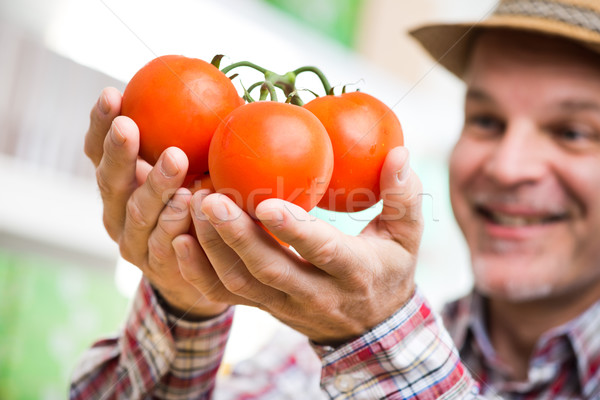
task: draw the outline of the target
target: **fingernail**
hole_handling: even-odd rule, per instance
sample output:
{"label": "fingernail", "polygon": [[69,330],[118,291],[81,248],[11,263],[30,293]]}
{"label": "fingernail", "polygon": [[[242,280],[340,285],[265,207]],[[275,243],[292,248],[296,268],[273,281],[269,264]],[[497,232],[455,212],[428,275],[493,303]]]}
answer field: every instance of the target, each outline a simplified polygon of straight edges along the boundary
{"label": "fingernail", "polygon": [[270,209],[261,212],[256,215],[259,220],[266,225],[273,226],[280,225],[283,221],[283,213],[278,209]]}
{"label": "fingernail", "polygon": [[102,94],[98,100],[98,107],[101,112],[105,115],[109,113],[110,109],[110,105],[108,101],[108,99],[105,93],[102,93]]}
{"label": "fingernail", "polygon": [[191,206],[195,219],[202,221],[207,221],[208,218],[201,208],[203,199],[208,195],[208,192],[200,191],[193,194]]}
{"label": "fingernail", "polygon": [[111,141],[112,140],[114,144],[119,146],[123,144],[125,142],[126,138],[120,131],[116,124],[113,122],[111,125],[110,133],[111,137]]}
{"label": "fingernail", "polygon": [[404,184],[408,179],[410,175],[411,170],[410,166],[406,165],[402,170],[397,173],[397,178],[399,183]]}
{"label": "fingernail", "polygon": [[178,214],[183,213],[187,210],[187,203],[176,196],[174,196],[174,197],[170,199],[167,205],[172,209],[174,213]]}
{"label": "fingernail", "polygon": [[399,183],[403,184],[407,181],[409,177],[411,172],[410,161],[409,155],[405,156],[407,157],[403,167],[400,171],[397,172],[397,179]]}
{"label": "fingernail", "polygon": [[168,152],[163,155],[160,168],[162,173],[165,177],[169,178],[173,177],[177,175],[179,171],[179,169],[174,159],[170,156]]}
{"label": "fingernail", "polygon": [[172,245],[178,259],[186,259],[189,255],[189,250],[187,245],[188,244],[177,241],[173,241]]}
{"label": "fingernail", "polygon": [[228,221],[230,215],[229,211],[227,207],[224,203],[219,201],[219,202],[214,203],[211,209],[212,211],[213,216],[219,221],[216,222],[221,222]]}

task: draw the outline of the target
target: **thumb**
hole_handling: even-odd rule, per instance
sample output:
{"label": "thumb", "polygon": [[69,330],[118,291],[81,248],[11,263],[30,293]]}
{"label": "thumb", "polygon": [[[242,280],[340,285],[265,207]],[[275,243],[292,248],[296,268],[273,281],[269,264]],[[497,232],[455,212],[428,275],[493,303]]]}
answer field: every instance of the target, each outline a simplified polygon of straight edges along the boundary
{"label": "thumb", "polygon": [[380,197],[383,201],[383,208],[379,220],[392,237],[412,253],[417,252],[423,229],[423,222],[421,206],[422,194],[422,185],[420,180],[409,165],[409,151],[404,147],[396,147],[389,152],[383,165],[380,180]]}
{"label": "thumb", "polygon": [[335,227],[311,215],[299,206],[280,199],[266,199],[256,207],[256,215],[260,220],[276,237],[292,246],[304,259],[330,275],[338,277],[346,276],[350,271],[356,270],[357,258],[346,241],[345,235]]}

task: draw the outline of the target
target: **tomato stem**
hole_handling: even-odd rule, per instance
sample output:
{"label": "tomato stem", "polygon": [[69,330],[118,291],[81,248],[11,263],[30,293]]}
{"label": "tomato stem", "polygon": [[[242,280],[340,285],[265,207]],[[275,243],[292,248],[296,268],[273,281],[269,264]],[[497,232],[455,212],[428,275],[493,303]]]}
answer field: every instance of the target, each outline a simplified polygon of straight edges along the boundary
{"label": "tomato stem", "polygon": [[257,87],[263,84],[264,82],[262,81],[258,81],[260,82],[256,82],[253,84],[247,89],[248,93],[250,93]]}
{"label": "tomato stem", "polygon": [[241,67],[249,67],[263,74],[265,79],[264,82],[258,82],[249,87],[244,96],[251,100],[250,92],[261,84],[260,100],[266,100],[268,95],[272,101],[277,101],[277,97],[275,92],[275,88],[281,89],[286,97],[286,102],[301,106],[303,102],[297,93],[295,85],[297,76],[302,73],[307,72],[311,72],[319,78],[324,89],[327,95],[333,94],[331,86],[329,82],[321,70],[314,66],[307,66],[301,67],[281,75],[266,69],[248,61],[240,61],[224,67],[221,71],[226,74],[236,68]]}
{"label": "tomato stem", "polygon": [[234,69],[240,67],[249,67],[254,69],[263,74],[267,74],[268,70],[255,64],[251,62],[245,61],[241,61],[229,65],[223,68],[221,71],[225,74]]}
{"label": "tomato stem", "polygon": [[269,94],[268,88],[267,87],[263,81],[261,84],[259,98],[260,101],[262,101],[266,100]]}
{"label": "tomato stem", "polygon": [[214,65],[217,69],[220,67],[220,63],[222,59],[225,56],[222,54],[216,54],[211,61],[211,64]]}
{"label": "tomato stem", "polygon": [[287,96],[295,90],[295,76],[291,73],[287,73],[283,75],[280,75],[271,71],[267,71],[265,74],[265,81],[272,83],[276,87],[280,88],[284,93]]}
{"label": "tomato stem", "polygon": [[[255,101],[254,100],[251,96],[250,93],[250,91],[245,88],[243,84],[243,83],[240,82],[244,92],[243,97],[243,98],[247,103],[251,103]],[[249,88],[252,89],[252,88],[253,87]]]}
{"label": "tomato stem", "polygon": [[305,104],[297,93],[297,90],[295,90],[289,94],[286,99],[285,103],[292,104],[300,106],[302,106]]}
{"label": "tomato stem", "polygon": [[[271,101],[273,101],[277,102],[278,100],[276,93],[275,88],[272,82],[268,81],[266,81],[262,84],[261,89],[261,100],[265,100],[266,98],[266,92],[268,92]],[[264,97],[263,99],[263,91],[265,92]]]}
{"label": "tomato stem", "polygon": [[314,66],[303,66],[291,72],[296,76],[304,72],[311,72],[315,74],[320,80],[322,84],[325,91],[326,95],[332,94],[332,89],[330,84],[328,80],[320,69]]}
{"label": "tomato stem", "polygon": [[272,101],[277,101],[277,96],[275,91],[275,87],[272,82],[264,81],[260,81],[252,84],[245,92],[247,97],[253,100],[251,97],[251,92],[255,89],[260,86],[260,95],[259,100],[263,101],[270,97]]}

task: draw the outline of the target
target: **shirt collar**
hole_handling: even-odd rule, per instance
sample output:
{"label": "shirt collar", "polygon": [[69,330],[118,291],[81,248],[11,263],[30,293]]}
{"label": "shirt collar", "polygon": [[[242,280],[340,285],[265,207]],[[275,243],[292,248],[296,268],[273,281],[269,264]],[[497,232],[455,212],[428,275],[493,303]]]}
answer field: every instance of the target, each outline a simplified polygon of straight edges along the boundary
{"label": "shirt collar", "polygon": [[563,334],[568,338],[577,357],[577,362],[578,370],[581,386],[585,395],[591,396],[594,390],[598,391],[598,382],[600,382],[600,333],[600,301],[598,301],[576,318],[569,322],[546,333],[549,335],[558,335]]}
{"label": "shirt collar", "polygon": [[[594,390],[598,390],[598,383],[600,379],[600,330],[600,300],[574,319],[545,333],[539,340],[537,348],[544,342],[549,342],[561,338],[569,341],[570,346],[564,346],[571,350],[577,362],[579,379],[584,394],[589,396],[593,394]],[[491,363],[495,363],[495,353],[491,344],[485,325],[485,297],[474,291],[467,296],[460,299],[446,307],[444,314],[453,320],[447,325],[458,349],[462,350],[471,334],[482,353]]]}

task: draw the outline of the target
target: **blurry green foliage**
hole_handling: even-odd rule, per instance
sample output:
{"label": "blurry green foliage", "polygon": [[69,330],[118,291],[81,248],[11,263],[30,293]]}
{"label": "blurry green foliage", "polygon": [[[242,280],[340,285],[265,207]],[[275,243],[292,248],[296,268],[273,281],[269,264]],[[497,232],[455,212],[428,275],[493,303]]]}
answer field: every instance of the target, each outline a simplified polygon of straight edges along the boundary
{"label": "blurry green foliage", "polygon": [[82,352],[102,335],[110,335],[118,330],[127,312],[128,300],[117,292],[113,277],[113,270],[102,271],[84,266],[66,265],[55,260],[50,260],[36,256],[10,253],[0,249],[0,399],[6,400],[51,399],[68,398],[69,378]]}
{"label": "blurry green foliage", "polygon": [[335,39],[346,46],[352,48],[354,45],[357,27],[360,17],[363,0],[263,0],[281,9],[318,30],[326,35]]}

